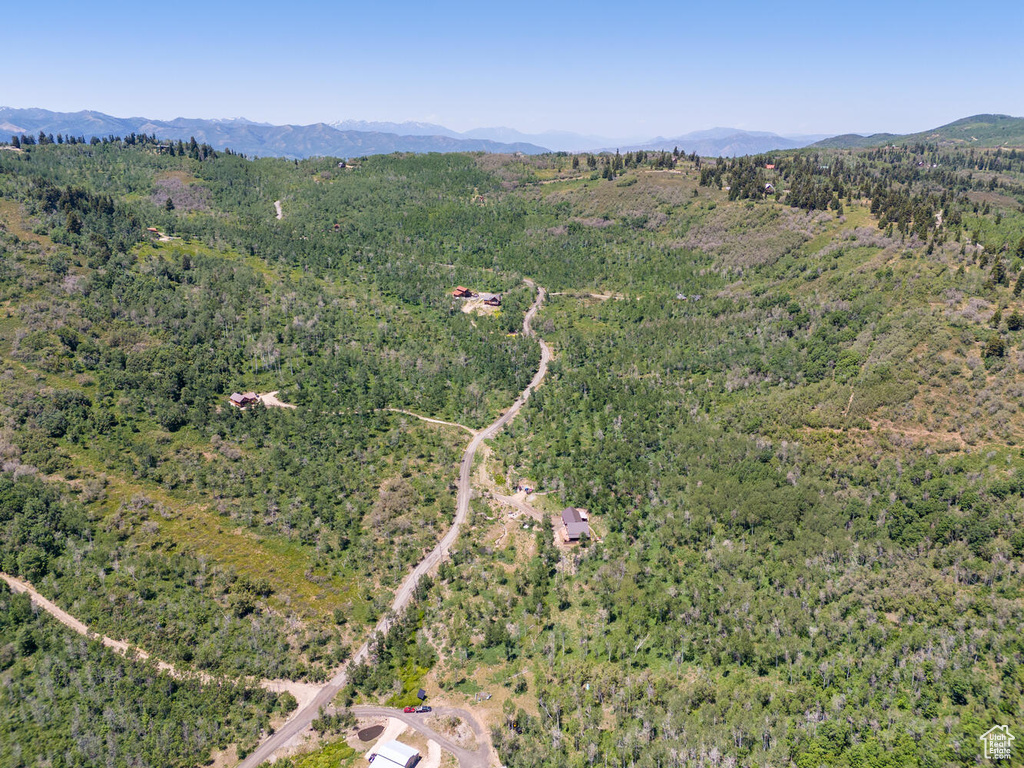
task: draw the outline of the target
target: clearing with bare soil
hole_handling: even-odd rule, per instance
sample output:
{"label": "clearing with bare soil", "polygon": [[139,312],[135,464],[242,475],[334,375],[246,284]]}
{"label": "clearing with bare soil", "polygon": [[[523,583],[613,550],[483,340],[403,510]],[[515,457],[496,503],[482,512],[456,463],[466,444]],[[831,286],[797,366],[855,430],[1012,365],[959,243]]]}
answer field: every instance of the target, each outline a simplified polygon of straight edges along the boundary
{"label": "clearing with bare soil", "polygon": [[267,407],[276,407],[290,409],[296,409],[297,405],[285,403],[277,398],[278,390],[276,390],[271,392],[259,395],[259,398],[263,405]]}

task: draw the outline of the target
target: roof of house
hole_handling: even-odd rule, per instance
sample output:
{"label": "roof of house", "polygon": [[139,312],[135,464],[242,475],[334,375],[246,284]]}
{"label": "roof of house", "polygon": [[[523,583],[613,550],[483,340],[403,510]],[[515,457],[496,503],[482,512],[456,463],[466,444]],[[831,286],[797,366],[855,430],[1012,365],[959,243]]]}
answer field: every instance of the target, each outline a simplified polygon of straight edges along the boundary
{"label": "roof of house", "polygon": [[566,507],[562,513],[562,521],[564,526],[567,540],[578,540],[583,534],[590,535],[590,530],[588,524],[577,509],[572,507]]}
{"label": "roof of house", "polygon": [[413,764],[420,754],[417,750],[397,740],[392,740],[378,747],[376,751],[377,756],[374,762],[375,766],[383,766],[390,768],[393,764],[407,768]]}
{"label": "roof of house", "polygon": [[566,538],[571,541],[579,540],[584,534],[590,537],[590,529],[588,524],[584,522],[579,523],[569,523],[564,526]]}

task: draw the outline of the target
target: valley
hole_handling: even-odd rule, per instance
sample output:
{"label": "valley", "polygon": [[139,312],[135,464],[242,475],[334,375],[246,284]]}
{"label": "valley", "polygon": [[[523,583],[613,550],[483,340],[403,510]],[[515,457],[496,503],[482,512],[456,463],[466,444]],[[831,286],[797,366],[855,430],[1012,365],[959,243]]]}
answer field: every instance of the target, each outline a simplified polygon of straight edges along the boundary
{"label": "valley", "polygon": [[[1006,121],[973,119],[943,139],[940,130],[878,146],[810,147],[728,159],[646,150],[617,153],[371,155],[340,169],[336,159],[250,159],[198,143],[172,155],[153,137],[25,146],[0,154],[0,567],[92,632],[146,652],[118,655],[0,586],[0,765],[197,765],[228,753],[242,766],[309,766],[331,754],[347,766],[367,765],[351,723],[393,715],[443,746],[441,765],[530,767],[592,765],[975,765],[982,731],[1019,722],[1024,691],[1024,319],[1024,150],[962,142],[960,135],[1004,137]],[[454,717],[475,733],[476,753],[399,709],[419,703],[422,688],[440,717]],[[494,312],[467,314],[451,292],[459,285],[501,294]],[[567,543],[552,522],[565,507],[589,513],[588,535]],[[230,395],[267,392],[238,409]]]}

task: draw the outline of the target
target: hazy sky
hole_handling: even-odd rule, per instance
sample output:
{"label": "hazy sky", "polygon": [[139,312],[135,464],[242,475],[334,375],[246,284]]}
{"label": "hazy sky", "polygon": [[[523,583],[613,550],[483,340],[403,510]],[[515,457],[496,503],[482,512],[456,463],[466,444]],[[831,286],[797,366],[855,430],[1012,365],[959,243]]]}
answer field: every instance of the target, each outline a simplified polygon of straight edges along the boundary
{"label": "hazy sky", "polygon": [[0,34],[6,76],[0,81],[0,105],[70,111],[94,109],[119,116],[176,117],[245,117],[260,121],[301,124],[344,119],[433,121],[457,130],[504,124],[527,132],[560,129],[619,137],[669,136],[715,126],[793,133],[914,132],[982,111],[1024,116],[1024,2],[961,2],[784,2],[753,1],[515,2],[330,2],[288,1],[134,3],[49,0],[5,15]]}

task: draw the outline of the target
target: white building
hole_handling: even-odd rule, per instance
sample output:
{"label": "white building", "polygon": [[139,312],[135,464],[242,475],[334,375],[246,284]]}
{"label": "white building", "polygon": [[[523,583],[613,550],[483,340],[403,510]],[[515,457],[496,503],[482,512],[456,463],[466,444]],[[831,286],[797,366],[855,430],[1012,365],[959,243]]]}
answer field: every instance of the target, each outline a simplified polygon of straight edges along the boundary
{"label": "white building", "polygon": [[411,768],[419,761],[420,755],[418,751],[411,747],[396,740],[392,740],[376,748],[376,756],[373,762],[373,768]]}

